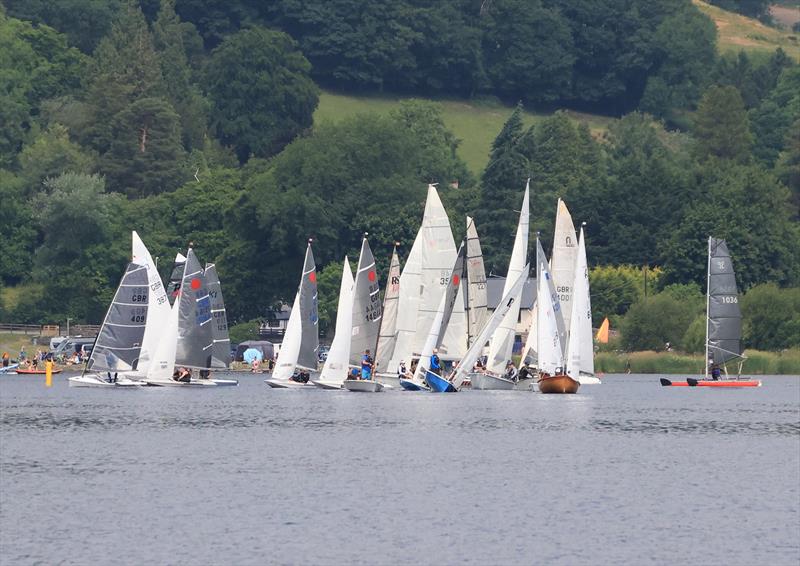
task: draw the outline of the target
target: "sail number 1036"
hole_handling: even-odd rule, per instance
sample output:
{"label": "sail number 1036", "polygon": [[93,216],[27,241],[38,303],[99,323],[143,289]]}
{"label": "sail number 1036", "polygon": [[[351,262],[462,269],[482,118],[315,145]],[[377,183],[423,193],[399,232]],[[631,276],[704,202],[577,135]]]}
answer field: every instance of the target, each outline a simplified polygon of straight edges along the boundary
{"label": "sail number 1036", "polygon": [[738,303],[738,296],[733,295],[735,296],[721,296],[720,298],[722,303],[727,304],[734,304]]}

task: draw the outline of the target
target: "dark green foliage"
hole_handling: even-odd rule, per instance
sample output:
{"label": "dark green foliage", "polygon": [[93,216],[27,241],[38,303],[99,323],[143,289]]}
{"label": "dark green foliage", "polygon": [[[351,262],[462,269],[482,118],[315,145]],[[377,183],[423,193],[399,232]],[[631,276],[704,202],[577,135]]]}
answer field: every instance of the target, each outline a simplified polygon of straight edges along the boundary
{"label": "dark green foliage", "polygon": [[743,316],[743,339],[747,347],[762,350],[778,350],[800,346],[800,288],[780,289],[773,282],[752,287],[744,296],[741,304]]}
{"label": "dark green foliage", "polygon": [[286,34],[256,27],[241,31],[225,40],[212,54],[207,69],[206,88],[213,103],[212,124],[217,135],[223,143],[234,146],[240,161],[245,162],[251,155],[266,157],[279,151],[298,134],[311,125],[313,112],[318,102],[318,90],[309,77],[310,64],[298,50],[295,42]]}
{"label": "dark green foliage", "polygon": [[690,326],[704,307],[703,297],[698,288],[690,289],[677,289],[668,287],[665,291],[636,303],[627,312],[620,325],[623,346],[627,351],[644,350],[663,350],[667,342],[678,349],[682,348],[682,341]]}
{"label": "dark green foliage", "polygon": [[699,184],[704,188],[704,193],[689,204],[680,220],[672,229],[670,236],[663,240],[661,248],[669,282],[684,282],[693,280],[705,286],[706,269],[707,237],[725,238],[732,256],[740,290],[745,290],[754,285],[771,281],[783,285],[800,285],[800,234],[797,223],[790,219],[789,191],[768,172],[756,165],[738,165],[722,161],[708,161],[700,172]]}
{"label": "dark green foliage", "polygon": [[17,284],[28,277],[32,263],[32,257],[37,243],[35,226],[33,220],[33,211],[28,200],[25,181],[6,170],[0,169],[0,212],[6,221],[0,222],[0,241],[2,245],[0,252],[0,281],[10,284]]}
{"label": "dark green foliage", "polygon": [[755,140],[753,150],[754,155],[768,166],[774,165],[780,153],[784,148],[788,138],[797,132],[791,132],[792,125],[795,121],[800,120],[800,67],[794,67],[783,70],[774,88],[769,95],[760,105],[749,112],[749,116]]}
{"label": "dark green foliage", "polygon": [[748,119],[741,96],[736,88],[731,86],[712,86],[704,94],[693,119],[693,133],[697,140],[696,154],[702,159],[709,157],[715,157],[738,162],[743,162],[749,159],[752,140]]}
{"label": "dark green foliage", "polygon": [[28,185],[28,195],[40,191],[42,181],[49,177],[55,177],[65,172],[82,173],[91,173],[94,168],[94,159],[77,144],[70,141],[67,129],[56,123],[51,125],[38,136],[31,144],[24,147],[18,158],[21,176],[25,179]]}
{"label": "dark green foliage", "polygon": [[106,174],[115,188],[131,197],[139,197],[173,190],[191,176],[180,137],[180,118],[164,98],[141,98],[114,116],[110,131],[110,144],[101,161],[101,171]]}

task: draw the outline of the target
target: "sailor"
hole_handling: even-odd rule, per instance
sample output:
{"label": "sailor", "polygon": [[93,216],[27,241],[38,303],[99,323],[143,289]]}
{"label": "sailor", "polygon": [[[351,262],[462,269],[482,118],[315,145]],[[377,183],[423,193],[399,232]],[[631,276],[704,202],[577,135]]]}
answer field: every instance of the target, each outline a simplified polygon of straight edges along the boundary
{"label": "sailor", "polygon": [[442,371],[440,359],[438,355],[438,349],[434,348],[430,360],[430,371],[438,375],[441,375]]}
{"label": "sailor", "polygon": [[370,351],[371,350],[367,349],[362,357],[361,364],[361,379],[366,380],[370,380],[374,362],[370,355]]}
{"label": "sailor", "polygon": [[411,375],[407,368],[406,364],[404,360],[400,360],[397,372],[399,378],[409,378],[412,376]]}
{"label": "sailor", "polygon": [[184,367],[179,367],[181,368],[176,369],[173,375],[173,380],[180,382],[187,383],[191,381],[191,373],[188,369]]}
{"label": "sailor", "polygon": [[512,381],[517,381],[518,375],[518,370],[514,365],[512,361],[508,361],[507,363],[505,375],[506,378]]}
{"label": "sailor", "polygon": [[711,378],[716,381],[720,379],[721,375],[721,371],[718,365],[717,364],[713,364],[711,368]]}

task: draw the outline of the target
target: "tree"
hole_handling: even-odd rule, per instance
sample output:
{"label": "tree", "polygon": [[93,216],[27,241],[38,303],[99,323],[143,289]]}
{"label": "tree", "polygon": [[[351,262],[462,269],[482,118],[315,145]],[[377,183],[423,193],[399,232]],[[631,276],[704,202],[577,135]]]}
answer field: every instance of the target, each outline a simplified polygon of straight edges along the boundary
{"label": "tree", "polygon": [[212,54],[207,69],[206,85],[213,104],[211,118],[213,127],[222,142],[234,146],[240,161],[244,162],[252,155],[266,157],[276,153],[303,130],[312,124],[313,113],[318,103],[318,90],[309,77],[310,64],[297,49],[297,45],[288,35],[258,27],[253,27],[241,31],[225,40]]}
{"label": "tree", "polygon": [[707,237],[725,238],[732,256],[740,290],[745,290],[754,285],[771,281],[783,285],[797,285],[800,281],[800,229],[791,219],[792,210],[788,203],[789,191],[768,172],[755,165],[738,165],[725,161],[708,160],[697,172],[703,193],[689,204],[680,220],[660,245],[668,282],[680,282],[695,281],[705,286],[706,273]]}
{"label": "tree", "polygon": [[94,166],[94,159],[79,146],[70,140],[67,129],[58,123],[51,125],[45,130],[29,145],[24,148],[18,158],[22,176],[26,179],[30,189],[38,190],[40,184],[46,177],[55,177],[65,172],[84,173],[90,173]]}
{"label": "tree", "polygon": [[26,183],[23,179],[6,170],[0,169],[0,199],[4,217],[13,221],[0,222],[0,242],[2,242],[2,253],[0,253],[0,280],[10,285],[18,284],[29,276],[32,257],[37,244],[37,234],[31,206],[27,196]]}
{"label": "tree", "polygon": [[594,267],[590,271],[591,302],[593,315],[593,326],[599,326],[605,317],[622,317],[631,305],[649,296],[654,295],[664,272],[657,267],[652,268],[623,265],[615,266],[607,265]]}
{"label": "tree", "polygon": [[483,18],[484,38],[482,51],[484,56],[483,63],[495,91],[502,95],[533,102],[550,102],[558,99],[570,90],[571,69],[575,60],[571,34],[565,18],[556,10],[546,8],[537,0],[495,0]]}
{"label": "tree", "polygon": [[107,174],[113,188],[132,197],[139,197],[173,190],[190,176],[180,136],[180,118],[167,101],[161,98],[141,98],[116,115],[110,127],[111,140],[108,150],[102,157],[101,170]]}
{"label": "tree", "polygon": [[748,119],[741,96],[736,88],[731,86],[712,86],[705,93],[699,104],[693,120],[693,133],[697,141],[696,154],[702,159],[712,156],[743,163],[749,159],[752,136],[750,132]]}
{"label": "tree", "polygon": [[743,340],[747,347],[762,350],[779,350],[800,346],[800,288],[781,289],[773,283],[766,283],[754,287],[745,294],[741,303],[743,318]]}
{"label": "tree", "polygon": [[792,124],[800,119],[800,67],[792,67],[786,69],[782,72],[769,96],[756,108],[752,109],[749,114],[755,139],[753,152],[766,166],[773,166],[788,140],[798,132],[792,130]]}
{"label": "tree", "polygon": [[709,3],[720,7],[726,10],[733,11],[752,18],[756,18],[760,19],[768,16],[769,12],[770,0],[709,0]]}
{"label": "tree", "polygon": [[620,325],[623,346],[627,351],[646,350],[661,350],[667,342],[679,348],[683,347],[682,341],[692,323],[703,308],[703,298],[698,289],[694,288],[694,294],[688,295],[681,290],[678,296],[668,288],[663,292],[638,302],[631,306]]}

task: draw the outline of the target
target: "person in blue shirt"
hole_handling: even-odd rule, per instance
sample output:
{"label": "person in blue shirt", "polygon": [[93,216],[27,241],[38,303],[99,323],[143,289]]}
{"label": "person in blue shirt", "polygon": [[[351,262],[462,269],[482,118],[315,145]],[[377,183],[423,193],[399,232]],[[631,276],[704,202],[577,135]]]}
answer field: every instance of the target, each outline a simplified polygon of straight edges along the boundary
{"label": "person in blue shirt", "polygon": [[438,353],[438,349],[434,348],[430,360],[430,371],[438,375],[442,374],[441,362]]}
{"label": "person in blue shirt", "polygon": [[713,364],[711,370],[711,376],[712,380],[719,380],[721,376],[721,371],[718,365],[717,364]]}
{"label": "person in blue shirt", "polygon": [[374,362],[370,355],[370,351],[371,350],[367,349],[362,357],[361,364],[361,379],[366,380],[370,380]]}

